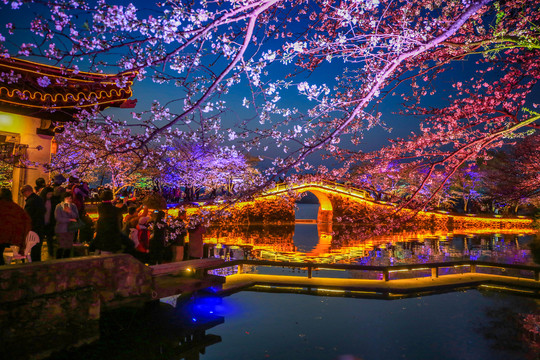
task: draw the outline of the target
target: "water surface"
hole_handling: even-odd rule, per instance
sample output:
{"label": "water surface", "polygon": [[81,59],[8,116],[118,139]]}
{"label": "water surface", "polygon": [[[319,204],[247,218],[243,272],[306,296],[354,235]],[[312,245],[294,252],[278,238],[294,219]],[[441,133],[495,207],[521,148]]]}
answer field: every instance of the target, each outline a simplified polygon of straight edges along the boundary
{"label": "water surface", "polygon": [[[321,263],[346,263],[370,265],[392,265],[463,260],[476,260],[491,261],[509,264],[534,264],[528,244],[537,236],[532,230],[516,229],[474,229],[457,232],[446,232],[431,230],[412,232],[400,232],[379,236],[353,231],[352,227],[346,225],[297,222],[296,224],[276,225],[263,225],[221,226],[209,229],[204,236],[204,241],[211,246],[210,256],[240,259],[248,257],[254,259],[290,261],[309,261]],[[296,215],[297,219],[316,219],[318,204],[299,204]]]}
{"label": "water surface", "polygon": [[97,343],[72,351],[54,355],[53,359],[146,359],[257,360],[359,360],[431,359],[450,360],[484,359],[497,360],[518,360],[533,356],[528,346],[522,319],[525,314],[537,311],[539,305],[532,299],[497,293],[471,290],[468,291],[389,301],[352,298],[244,291],[224,298],[198,295],[192,298],[176,301],[176,307],[163,303],[158,307],[141,310],[126,309],[105,315],[101,325],[102,337]]}

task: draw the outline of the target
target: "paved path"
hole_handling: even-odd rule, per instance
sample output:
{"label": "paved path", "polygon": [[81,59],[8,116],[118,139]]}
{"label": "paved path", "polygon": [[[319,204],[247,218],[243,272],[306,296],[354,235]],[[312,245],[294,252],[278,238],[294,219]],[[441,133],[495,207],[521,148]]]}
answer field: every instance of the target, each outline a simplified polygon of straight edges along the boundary
{"label": "paved path", "polygon": [[220,265],[224,263],[224,259],[198,259],[194,260],[183,261],[150,266],[152,270],[153,284],[153,288],[152,297],[155,299],[192,292],[212,287],[218,287],[225,282],[225,278],[206,274],[205,268]]}

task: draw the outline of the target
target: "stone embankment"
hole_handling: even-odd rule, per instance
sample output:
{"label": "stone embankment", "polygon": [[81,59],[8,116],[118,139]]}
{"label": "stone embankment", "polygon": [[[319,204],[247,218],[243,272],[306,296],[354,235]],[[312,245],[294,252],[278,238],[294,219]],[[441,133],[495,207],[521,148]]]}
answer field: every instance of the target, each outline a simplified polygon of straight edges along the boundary
{"label": "stone embankment", "polygon": [[99,319],[102,312],[125,306],[140,306],[165,296],[189,292],[220,283],[217,278],[205,279],[204,272],[196,270],[204,267],[208,259],[183,262],[175,266],[167,265],[147,266],[126,253],[113,255],[91,256],[0,267],[0,346],[2,357],[10,360],[31,358],[36,359],[48,357],[52,352],[63,349],[67,346],[77,346],[95,341],[99,338]]}

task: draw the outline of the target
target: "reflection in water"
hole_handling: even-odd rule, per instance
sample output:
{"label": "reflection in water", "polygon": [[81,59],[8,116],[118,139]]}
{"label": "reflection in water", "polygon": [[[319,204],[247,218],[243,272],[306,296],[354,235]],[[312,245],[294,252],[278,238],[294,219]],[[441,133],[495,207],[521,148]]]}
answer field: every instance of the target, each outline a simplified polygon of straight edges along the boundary
{"label": "reflection in water", "polygon": [[224,323],[224,317],[216,313],[213,309],[219,306],[221,299],[212,298],[211,303],[205,303],[203,298],[195,299],[188,297],[183,297],[169,302],[165,301],[155,303],[143,308],[131,308],[127,307],[102,313],[100,320],[100,338],[97,342],[74,349],[69,349],[53,354],[49,360],[69,360],[76,359],[117,360],[122,359],[139,360],[159,359],[194,360],[203,359],[205,353],[208,348],[222,341],[221,336],[208,334],[207,331],[219,325]]}
{"label": "reflection in water", "polygon": [[297,252],[304,253],[319,253],[319,250],[315,248],[319,248],[322,240],[319,235],[317,227],[315,224],[295,224],[293,238],[293,242]]}
{"label": "reflection in water", "polygon": [[292,225],[223,226],[209,229],[205,235],[205,242],[211,245],[210,256],[238,259],[247,258],[288,261],[311,261],[323,263],[352,263],[370,265],[390,265],[461,260],[479,260],[506,263],[533,264],[530,250],[528,244],[537,236],[534,232],[521,229],[517,230],[479,229],[478,231],[468,230],[467,233],[419,232],[414,233],[406,232],[381,236],[374,236],[368,239],[360,238],[350,231],[350,227],[343,227],[330,224],[302,224]]}

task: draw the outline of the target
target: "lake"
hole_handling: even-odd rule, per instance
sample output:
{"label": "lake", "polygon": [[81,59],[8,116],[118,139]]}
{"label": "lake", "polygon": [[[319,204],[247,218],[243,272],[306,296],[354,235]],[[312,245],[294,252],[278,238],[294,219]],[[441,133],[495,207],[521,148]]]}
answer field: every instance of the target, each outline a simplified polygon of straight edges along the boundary
{"label": "lake", "polygon": [[102,324],[102,338],[96,343],[73,351],[55,355],[52,359],[146,359],[257,360],[377,360],[412,359],[465,360],[469,359],[512,360],[524,359],[535,355],[529,346],[529,335],[522,324],[524,315],[538,310],[537,300],[500,293],[470,290],[459,292],[388,301],[351,298],[243,291],[224,298],[200,295],[175,301],[170,299],[156,307],[142,310],[125,309],[105,315]]}

